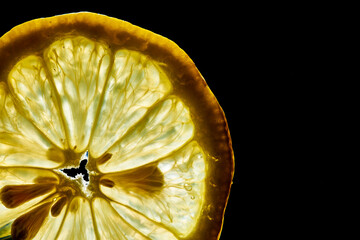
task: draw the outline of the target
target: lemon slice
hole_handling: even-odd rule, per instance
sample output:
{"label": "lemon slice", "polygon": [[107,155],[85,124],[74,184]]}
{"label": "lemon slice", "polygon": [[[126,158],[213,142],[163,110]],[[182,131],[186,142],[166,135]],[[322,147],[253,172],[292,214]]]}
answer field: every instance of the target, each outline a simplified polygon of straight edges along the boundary
{"label": "lemon slice", "polygon": [[[224,113],[190,58],[174,43],[163,37],[120,20],[92,13],[77,13],[30,21],[14,28],[0,39],[0,238],[29,239],[218,239],[222,228],[223,216],[230,190],[234,166],[231,141]],[[75,176],[68,175],[69,169],[79,169],[83,170]]]}

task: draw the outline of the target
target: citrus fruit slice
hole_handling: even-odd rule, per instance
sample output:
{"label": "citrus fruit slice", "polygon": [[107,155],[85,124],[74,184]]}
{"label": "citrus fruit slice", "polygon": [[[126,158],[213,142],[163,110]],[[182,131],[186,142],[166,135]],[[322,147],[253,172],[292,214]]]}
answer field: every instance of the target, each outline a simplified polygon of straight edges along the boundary
{"label": "citrus fruit slice", "polygon": [[[0,38],[0,238],[29,239],[218,239],[221,231],[224,212],[228,198],[234,170],[234,160],[229,131],[223,111],[191,59],[172,41],[124,21],[93,13],[83,12],[34,20],[17,26]],[[81,171],[75,175],[70,175],[71,169]]]}

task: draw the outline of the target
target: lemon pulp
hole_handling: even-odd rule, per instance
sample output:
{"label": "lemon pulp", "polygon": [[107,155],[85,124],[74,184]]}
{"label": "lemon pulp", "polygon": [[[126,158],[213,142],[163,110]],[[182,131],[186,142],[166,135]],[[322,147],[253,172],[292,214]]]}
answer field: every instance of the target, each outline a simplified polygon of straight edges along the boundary
{"label": "lemon pulp", "polygon": [[[204,151],[194,136],[196,132],[188,106],[174,94],[169,76],[163,71],[160,63],[137,51],[125,49],[112,49],[105,43],[81,36],[67,36],[54,42],[41,53],[28,55],[19,60],[11,70],[6,83],[0,81],[0,171],[1,201],[0,238],[9,233],[9,223],[12,224],[11,234],[14,238],[35,239],[177,239],[188,236],[196,225],[204,201],[206,164]],[[71,179],[59,173],[59,169],[79,165],[80,156],[89,151],[89,183],[85,190],[79,179]],[[36,216],[37,221],[31,223],[31,216]]]}

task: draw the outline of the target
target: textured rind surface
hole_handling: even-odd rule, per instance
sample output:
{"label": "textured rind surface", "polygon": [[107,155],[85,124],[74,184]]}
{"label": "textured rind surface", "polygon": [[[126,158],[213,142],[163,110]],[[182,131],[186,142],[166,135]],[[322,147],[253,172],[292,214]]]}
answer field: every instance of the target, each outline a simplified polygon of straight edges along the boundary
{"label": "textured rind surface", "polygon": [[176,44],[165,38],[121,20],[97,14],[83,12],[35,20],[19,25],[0,38],[0,82],[6,80],[10,70],[23,56],[40,52],[53,41],[67,34],[79,34],[105,42],[115,49],[123,48],[136,50],[153,57],[157,61],[165,64],[164,69],[173,81],[174,93],[178,96],[189,106],[197,132],[195,137],[206,151],[208,166],[208,176],[206,188],[207,193],[205,203],[196,232],[187,239],[218,239],[221,231],[223,216],[230,190],[234,169],[234,159],[229,131],[225,117],[221,108],[192,61]]}

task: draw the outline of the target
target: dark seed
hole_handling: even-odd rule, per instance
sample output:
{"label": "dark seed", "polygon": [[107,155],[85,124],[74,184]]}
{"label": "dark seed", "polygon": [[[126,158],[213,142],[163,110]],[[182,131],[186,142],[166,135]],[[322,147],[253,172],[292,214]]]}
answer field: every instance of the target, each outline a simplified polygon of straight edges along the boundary
{"label": "dark seed", "polygon": [[8,185],[2,188],[0,192],[0,199],[6,208],[14,208],[19,206],[28,201],[37,197],[45,194],[53,190],[55,186],[55,184],[48,184],[40,183],[42,184],[20,185]]}
{"label": "dark seed", "polygon": [[12,225],[11,232],[12,238],[15,240],[19,239],[24,240],[33,239],[36,235],[40,229],[48,215],[50,209],[51,203],[46,203],[21,216],[14,221]]}
{"label": "dark seed", "polygon": [[61,211],[66,204],[67,202],[67,197],[63,197],[59,199],[51,208],[51,213],[53,217],[57,217],[61,212]]}
{"label": "dark seed", "polygon": [[108,179],[101,179],[100,182],[100,184],[110,188],[114,187],[115,183],[112,181]]}
{"label": "dark seed", "polygon": [[36,177],[38,178],[34,179],[34,182],[37,183],[56,183],[59,181],[54,177]]}
{"label": "dark seed", "polygon": [[101,157],[100,158],[99,160],[98,158],[98,164],[103,164],[109,160],[111,159],[112,155],[113,154],[107,153],[105,154]]}

